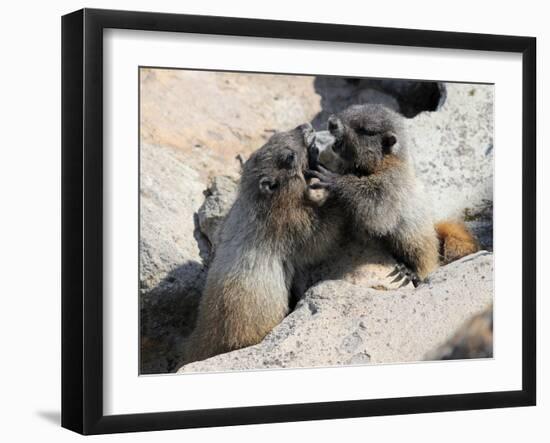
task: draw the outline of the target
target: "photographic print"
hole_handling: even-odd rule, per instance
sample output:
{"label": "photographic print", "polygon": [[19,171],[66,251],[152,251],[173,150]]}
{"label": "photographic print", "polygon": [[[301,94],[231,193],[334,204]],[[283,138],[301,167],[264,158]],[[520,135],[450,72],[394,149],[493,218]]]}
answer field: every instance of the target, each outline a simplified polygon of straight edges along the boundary
{"label": "photographic print", "polygon": [[[130,11],[84,9],[62,16],[62,426],[83,435],[528,406],[536,404],[536,38],[528,37]],[[499,253],[495,270],[494,242]]]}
{"label": "photographic print", "polygon": [[360,78],[270,73],[207,71],[158,67],[139,67],[140,187],[139,191],[140,374],[156,374],[363,365],[493,357],[493,120],[494,84],[448,82],[436,80]]}

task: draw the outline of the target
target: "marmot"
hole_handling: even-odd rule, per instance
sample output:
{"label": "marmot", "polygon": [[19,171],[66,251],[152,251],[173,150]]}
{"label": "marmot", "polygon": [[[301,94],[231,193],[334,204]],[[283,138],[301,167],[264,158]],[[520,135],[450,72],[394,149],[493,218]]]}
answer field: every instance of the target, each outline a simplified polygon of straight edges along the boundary
{"label": "marmot", "polygon": [[208,272],[206,284],[199,306],[196,326],[189,339],[186,348],[185,363],[200,360],[222,353],[259,343],[289,312],[289,299],[296,274],[302,269],[327,255],[331,247],[340,235],[339,209],[318,202],[312,196],[303,172],[308,169],[308,147],[314,143],[315,132],[310,124],[304,124],[290,131],[274,134],[263,147],[253,153],[243,166],[237,198],[225,219],[220,231],[218,244]]}
{"label": "marmot", "polygon": [[477,251],[479,247],[475,239],[463,223],[450,221],[435,223],[430,204],[416,175],[407,145],[406,135],[402,123],[402,117],[382,105],[367,104],[352,106],[328,119],[328,128],[334,139],[332,146],[321,153],[320,160],[322,164],[307,172],[308,176],[317,177],[320,181],[310,186],[314,188],[324,188],[348,211],[357,232],[384,240],[400,264],[391,275],[397,275],[394,281],[403,281],[403,286],[411,281],[416,286],[440,265],[440,258],[445,263]]}
{"label": "marmot", "polygon": [[426,355],[425,360],[448,360],[461,359],[484,358],[493,358],[493,305],[491,304],[481,312],[474,316],[468,321],[445,343],[433,351]]}

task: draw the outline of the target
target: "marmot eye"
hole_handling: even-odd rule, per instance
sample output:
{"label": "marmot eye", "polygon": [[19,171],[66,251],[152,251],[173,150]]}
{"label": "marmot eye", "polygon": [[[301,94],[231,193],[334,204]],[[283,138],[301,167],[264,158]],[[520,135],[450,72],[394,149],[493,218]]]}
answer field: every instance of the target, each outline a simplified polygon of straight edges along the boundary
{"label": "marmot eye", "polygon": [[377,132],[366,128],[361,126],[362,127],[358,127],[354,130],[360,135],[373,136],[377,134]]}
{"label": "marmot eye", "polygon": [[280,165],[284,168],[289,168],[293,167],[296,161],[296,153],[294,152],[290,152],[284,156]]}

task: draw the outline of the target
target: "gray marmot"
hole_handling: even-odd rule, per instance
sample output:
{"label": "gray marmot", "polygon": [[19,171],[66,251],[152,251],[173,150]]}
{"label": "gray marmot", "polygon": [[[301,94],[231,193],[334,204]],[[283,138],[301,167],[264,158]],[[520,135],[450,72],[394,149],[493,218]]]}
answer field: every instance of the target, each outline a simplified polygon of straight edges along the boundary
{"label": "gray marmot", "polygon": [[329,189],[330,198],[336,199],[347,212],[359,236],[368,236],[383,239],[400,264],[391,276],[396,275],[395,281],[403,281],[403,286],[411,281],[416,286],[440,265],[440,254],[443,262],[448,262],[477,251],[479,245],[463,223],[450,221],[435,223],[430,204],[416,175],[407,145],[406,135],[402,123],[402,117],[381,105],[365,104],[352,106],[328,119],[328,128],[334,139],[332,146],[321,153],[320,163],[307,172],[307,176],[320,179],[311,187]]}
{"label": "gray marmot", "polygon": [[243,166],[237,198],[222,225],[216,250],[208,272],[206,284],[199,306],[196,326],[186,345],[185,362],[202,360],[211,356],[259,343],[289,312],[289,300],[296,273],[324,257],[340,236],[339,209],[319,202],[313,198],[303,173],[308,169],[308,147],[314,144],[315,132],[310,124],[304,124],[290,131],[274,134],[263,147],[253,153]]}

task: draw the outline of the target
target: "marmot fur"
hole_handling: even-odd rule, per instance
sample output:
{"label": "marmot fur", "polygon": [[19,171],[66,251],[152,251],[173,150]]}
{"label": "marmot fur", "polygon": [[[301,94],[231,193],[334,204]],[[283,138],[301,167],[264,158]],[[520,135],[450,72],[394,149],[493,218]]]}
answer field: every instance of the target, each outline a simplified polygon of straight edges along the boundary
{"label": "marmot fur", "polygon": [[338,209],[320,203],[313,198],[303,173],[308,167],[308,147],[314,143],[315,132],[310,124],[304,124],[293,130],[274,134],[263,147],[253,153],[243,166],[237,198],[222,225],[214,256],[208,271],[206,284],[199,306],[196,326],[187,343],[185,359],[186,363],[259,343],[289,312],[289,300],[296,273],[326,255],[340,234]]}
{"label": "marmot fur", "polygon": [[306,173],[321,180],[311,187],[328,189],[330,198],[335,199],[346,209],[358,234],[383,239],[399,262],[405,266],[399,266],[394,275],[398,274],[395,281],[403,280],[403,285],[412,280],[416,286],[438,267],[440,262],[445,263],[477,251],[479,245],[463,223],[448,221],[435,223],[430,203],[415,172],[408,148],[401,116],[381,105],[366,104],[352,106],[328,119],[328,128],[334,139],[332,146],[321,153],[321,164]]}

